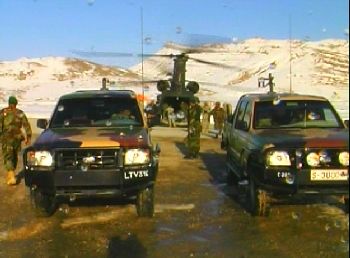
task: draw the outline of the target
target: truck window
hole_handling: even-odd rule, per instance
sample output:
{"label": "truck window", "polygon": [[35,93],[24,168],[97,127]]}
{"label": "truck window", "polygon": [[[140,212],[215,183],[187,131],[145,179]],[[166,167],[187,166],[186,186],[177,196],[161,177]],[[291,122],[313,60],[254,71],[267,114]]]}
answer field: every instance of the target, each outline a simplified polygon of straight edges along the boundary
{"label": "truck window", "polygon": [[142,118],[137,101],[134,99],[104,98],[83,98],[79,99],[65,99],[60,101],[54,113],[51,123],[51,128],[72,127],[97,127],[130,126],[130,125],[139,126],[143,124]]}
{"label": "truck window", "polygon": [[276,105],[271,101],[258,102],[255,107],[254,124],[254,129],[292,128],[341,128],[342,125],[338,116],[334,109],[331,107],[330,103],[325,101],[303,100],[285,100]]}
{"label": "truck window", "polygon": [[236,118],[235,128],[238,129],[243,129],[244,125],[243,127],[244,119],[243,121],[245,113],[245,112],[247,105],[247,101],[245,101],[243,100],[240,104],[238,108],[237,119]]}
{"label": "truck window", "polygon": [[244,123],[247,127],[245,128],[249,128],[250,127],[250,123],[252,114],[252,107],[250,103],[248,102],[246,106],[246,107],[243,119]]}

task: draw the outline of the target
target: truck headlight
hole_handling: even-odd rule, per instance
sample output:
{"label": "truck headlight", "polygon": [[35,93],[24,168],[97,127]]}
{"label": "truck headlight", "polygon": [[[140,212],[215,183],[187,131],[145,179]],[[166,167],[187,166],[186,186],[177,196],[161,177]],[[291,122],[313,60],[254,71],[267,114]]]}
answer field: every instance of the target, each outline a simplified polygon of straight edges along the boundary
{"label": "truck headlight", "polygon": [[307,164],[312,167],[316,167],[320,165],[320,158],[319,154],[318,154],[315,152],[310,152],[306,157]]}
{"label": "truck headlight", "polygon": [[147,149],[130,149],[126,151],[124,161],[125,165],[146,164],[150,162],[150,151]]}
{"label": "truck headlight", "polygon": [[266,160],[266,164],[269,166],[291,166],[291,163],[290,158],[288,152],[284,151],[270,151],[267,153]]}
{"label": "truck headlight", "polygon": [[343,151],[345,152],[341,152],[339,155],[338,160],[339,158],[339,163],[344,166],[349,166],[349,152]]}
{"label": "truck headlight", "polygon": [[53,158],[50,152],[48,151],[28,151],[26,155],[27,157],[27,165],[32,166],[43,166],[48,167],[53,165]]}

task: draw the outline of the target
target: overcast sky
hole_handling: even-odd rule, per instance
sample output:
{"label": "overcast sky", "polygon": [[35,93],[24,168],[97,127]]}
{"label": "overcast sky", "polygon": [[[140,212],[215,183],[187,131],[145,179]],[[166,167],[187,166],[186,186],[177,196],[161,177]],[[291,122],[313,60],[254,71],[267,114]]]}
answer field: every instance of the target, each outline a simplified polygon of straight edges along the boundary
{"label": "overcast sky", "polygon": [[[349,23],[349,0],[174,0],[170,1],[162,0],[146,0],[142,1],[130,0],[0,0],[0,60],[13,60],[23,57],[64,56],[78,57],[71,50],[92,51],[105,51],[136,53],[140,53],[142,49],[142,41],[144,53],[152,53],[159,49],[165,41],[173,41],[188,44],[222,42],[258,37],[270,39],[288,39],[290,26],[292,38],[308,40],[318,40],[332,38],[347,39]],[[119,65],[131,65],[127,57],[95,59],[98,62]],[[143,27],[143,37],[140,31]]]}

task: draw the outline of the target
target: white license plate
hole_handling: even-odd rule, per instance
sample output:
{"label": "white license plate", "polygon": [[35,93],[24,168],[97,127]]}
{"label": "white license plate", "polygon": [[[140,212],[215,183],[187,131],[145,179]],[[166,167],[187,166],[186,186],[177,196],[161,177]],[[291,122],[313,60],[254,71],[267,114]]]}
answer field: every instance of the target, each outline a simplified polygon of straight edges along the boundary
{"label": "white license plate", "polygon": [[311,181],[339,181],[348,180],[348,171],[346,170],[311,170],[310,177]]}

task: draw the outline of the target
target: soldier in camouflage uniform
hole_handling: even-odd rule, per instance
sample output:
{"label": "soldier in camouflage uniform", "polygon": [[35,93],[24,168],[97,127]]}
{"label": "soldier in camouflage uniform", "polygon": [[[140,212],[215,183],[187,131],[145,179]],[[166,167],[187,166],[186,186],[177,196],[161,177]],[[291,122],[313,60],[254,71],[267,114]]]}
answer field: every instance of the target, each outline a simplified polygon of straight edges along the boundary
{"label": "soldier in camouflage uniform", "polygon": [[204,102],[203,108],[202,123],[202,131],[203,133],[207,133],[209,132],[210,118],[210,107],[208,103],[209,102]]}
{"label": "soldier in camouflage uniform", "polygon": [[188,149],[188,153],[189,154],[184,157],[190,159],[198,158],[198,156],[200,148],[200,134],[202,129],[201,127],[201,123],[200,118],[202,111],[202,109],[198,103],[200,101],[197,99],[193,99],[190,101],[190,105],[188,111],[188,130],[187,143]]}
{"label": "soldier in camouflage uniform", "polygon": [[221,135],[223,128],[224,123],[226,114],[225,115],[225,110],[221,107],[221,103],[216,101],[214,109],[211,111],[211,115],[213,115],[214,123],[214,129],[218,132],[216,133],[216,137],[217,139],[219,135]]}
{"label": "soldier in camouflage uniform", "polygon": [[[7,172],[7,185],[15,185],[17,182],[15,175],[15,170],[17,166],[18,160],[18,154],[21,149],[21,143],[24,139],[26,144],[30,143],[32,133],[30,125],[26,116],[22,110],[16,108],[17,103],[17,99],[13,96],[11,96],[8,101],[9,107],[0,110],[0,142],[2,145],[2,151],[4,163],[5,168]],[[25,134],[24,136],[22,128],[24,128]]]}

